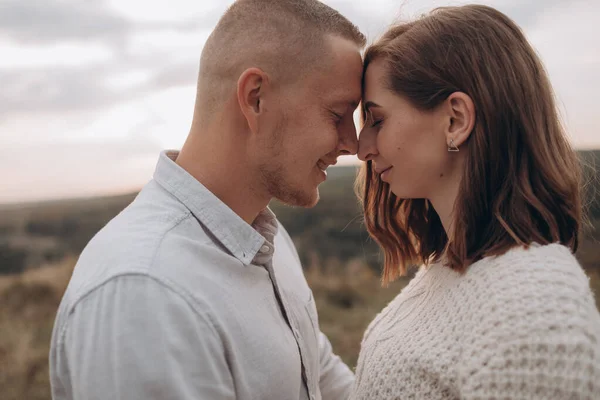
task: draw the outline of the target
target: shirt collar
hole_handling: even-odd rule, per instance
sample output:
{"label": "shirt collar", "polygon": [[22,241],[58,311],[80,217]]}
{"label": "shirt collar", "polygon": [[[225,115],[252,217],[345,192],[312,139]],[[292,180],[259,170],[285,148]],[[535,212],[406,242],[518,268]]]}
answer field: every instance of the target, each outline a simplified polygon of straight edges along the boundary
{"label": "shirt collar", "polygon": [[172,195],[176,197],[211,233],[230,253],[245,265],[253,263],[264,264],[272,258],[274,238],[278,230],[278,224],[274,214],[268,207],[261,211],[251,226],[232,210],[209,190],[175,162],[179,151],[163,151],[160,155],[154,174],[154,180]]}

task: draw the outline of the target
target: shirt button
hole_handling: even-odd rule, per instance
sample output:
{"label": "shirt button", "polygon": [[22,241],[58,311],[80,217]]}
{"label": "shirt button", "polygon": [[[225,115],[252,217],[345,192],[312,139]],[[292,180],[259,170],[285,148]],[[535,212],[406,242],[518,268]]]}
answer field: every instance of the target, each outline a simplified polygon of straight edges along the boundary
{"label": "shirt button", "polygon": [[269,250],[269,246],[265,245],[263,245],[260,249],[261,252],[264,253],[268,252]]}

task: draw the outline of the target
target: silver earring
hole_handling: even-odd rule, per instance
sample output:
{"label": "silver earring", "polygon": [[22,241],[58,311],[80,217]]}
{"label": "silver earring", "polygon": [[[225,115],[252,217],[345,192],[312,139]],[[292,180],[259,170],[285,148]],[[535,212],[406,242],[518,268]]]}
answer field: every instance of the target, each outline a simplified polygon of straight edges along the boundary
{"label": "silver earring", "polygon": [[454,140],[452,139],[451,138],[450,143],[448,146],[448,152],[458,152],[460,151],[458,147],[454,144]]}

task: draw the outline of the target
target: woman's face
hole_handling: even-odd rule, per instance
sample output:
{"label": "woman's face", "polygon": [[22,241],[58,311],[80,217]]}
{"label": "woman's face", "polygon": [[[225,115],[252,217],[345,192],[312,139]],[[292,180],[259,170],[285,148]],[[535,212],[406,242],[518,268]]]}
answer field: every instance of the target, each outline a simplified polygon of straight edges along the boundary
{"label": "woman's face", "polygon": [[365,82],[363,104],[366,114],[365,125],[360,133],[358,156],[363,161],[371,160],[374,168],[382,180],[389,183],[392,192],[397,196],[404,199],[431,198],[444,182],[450,178],[448,174],[450,161],[445,133],[450,122],[443,105],[431,111],[422,111],[417,109],[404,98],[395,94],[386,87],[386,66],[384,60],[377,59],[368,65],[365,75]]}

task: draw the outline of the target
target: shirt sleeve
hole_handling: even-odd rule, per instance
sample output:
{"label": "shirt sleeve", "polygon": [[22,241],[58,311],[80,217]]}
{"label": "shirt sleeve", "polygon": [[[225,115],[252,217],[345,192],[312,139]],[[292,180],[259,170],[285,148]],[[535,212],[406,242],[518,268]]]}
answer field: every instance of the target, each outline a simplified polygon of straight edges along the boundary
{"label": "shirt sleeve", "polygon": [[341,358],[333,353],[331,344],[326,336],[321,332],[319,332],[320,375],[319,385],[323,400],[332,400],[345,399],[349,398],[352,386],[354,382],[354,375]]}
{"label": "shirt sleeve", "polygon": [[233,380],[227,365],[224,349],[218,333],[208,317],[195,310],[186,298],[157,280],[143,275],[131,275],[114,278],[92,292],[77,305],[68,320],[61,345],[72,395],[73,400],[104,399],[108,400],[197,399],[235,399]]}

